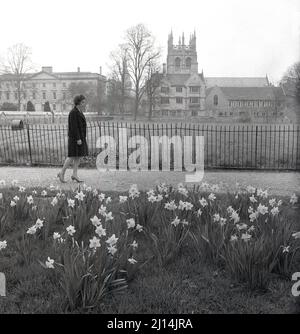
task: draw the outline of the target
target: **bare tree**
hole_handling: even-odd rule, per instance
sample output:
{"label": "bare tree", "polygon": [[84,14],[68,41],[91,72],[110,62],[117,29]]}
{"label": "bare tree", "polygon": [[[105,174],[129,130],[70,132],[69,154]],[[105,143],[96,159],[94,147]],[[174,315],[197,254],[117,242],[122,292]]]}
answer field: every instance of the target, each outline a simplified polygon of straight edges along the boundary
{"label": "bare tree", "polygon": [[285,88],[292,92],[293,95],[295,95],[297,101],[300,105],[300,62],[297,62],[290,66],[282,78],[280,82]]}
{"label": "bare tree", "polygon": [[159,98],[159,95],[157,90],[160,85],[161,79],[161,74],[159,73],[160,67],[158,59],[157,60],[153,60],[148,64],[146,74],[147,79],[146,82],[146,91],[148,103],[148,119],[150,120],[152,119],[152,115],[153,109],[157,103]]}
{"label": "bare tree", "polygon": [[155,43],[154,38],[148,29],[142,24],[139,24],[135,26],[128,29],[126,33],[126,43],[128,59],[128,71],[130,76],[133,83],[133,88],[135,97],[134,114],[134,120],[136,120],[140,103],[146,88],[147,76],[147,69],[150,63],[158,59],[161,53],[159,49],[155,47]]}
{"label": "bare tree", "polygon": [[128,64],[128,54],[127,45],[121,44],[117,50],[111,53],[112,64],[111,75],[111,80],[114,82],[115,94],[117,97],[120,112],[122,119],[124,118],[125,108],[126,101],[129,95],[131,88],[131,81],[129,76],[127,62]]}
{"label": "bare tree", "polygon": [[23,44],[19,43],[21,44],[16,44],[11,47],[7,50],[7,54],[5,58],[1,60],[0,65],[0,70],[1,74],[6,74],[8,79],[15,87],[17,96],[17,100],[18,110],[21,110],[21,106],[22,94],[24,94],[26,88],[25,86],[26,76],[29,72],[34,70],[34,66],[31,59],[31,49]]}

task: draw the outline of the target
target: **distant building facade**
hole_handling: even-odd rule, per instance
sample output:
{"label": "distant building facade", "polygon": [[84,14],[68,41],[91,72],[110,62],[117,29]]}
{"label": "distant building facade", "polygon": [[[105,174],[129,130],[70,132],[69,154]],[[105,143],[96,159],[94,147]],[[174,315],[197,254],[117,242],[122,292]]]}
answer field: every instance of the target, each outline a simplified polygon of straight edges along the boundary
{"label": "distant building facade", "polygon": [[174,45],[172,31],[168,38],[168,48],[167,63],[163,65],[163,73],[159,73],[160,84],[157,90],[158,96],[156,104],[153,111],[153,117],[159,118],[164,117],[178,117],[182,118],[201,117],[214,119],[228,117],[238,119],[242,121],[251,120],[269,120],[274,118],[283,117],[283,112],[285,99],[284,92],[281,87],[275,87],[271,85],[267,77],[204,77],[203,71],[199,74],[198,67],[196,44],[196,32],[190,36],[188,44],[186,44],[184,34],[180,37],[177,45]]}
{"label": "distant building facade", "polygon": [[[42,67],[41,71],[37,73],[25,74],[22,82],[21,95],[21,111],[26,110],[28,101],[32,103],[36,111],[44,111],[44,106],[46,102],[48,102],[52,111],[57,112],[64,112],[69,110],[73,104],[73,97],[70,91],[70,85],[78,83],[84,83],[89,84],[96,93],[101,92],[105,93],[106,77],[101,74],[101,67],[100,69],[100,73],[81,72],[79,67],[76,72],[53,72],[53,68],[49,66],[50,67]],[[18,104],[18,93],[16,89],[16,83],[14,75],[10,74],[0,75],[0,106],[4,104]]]}

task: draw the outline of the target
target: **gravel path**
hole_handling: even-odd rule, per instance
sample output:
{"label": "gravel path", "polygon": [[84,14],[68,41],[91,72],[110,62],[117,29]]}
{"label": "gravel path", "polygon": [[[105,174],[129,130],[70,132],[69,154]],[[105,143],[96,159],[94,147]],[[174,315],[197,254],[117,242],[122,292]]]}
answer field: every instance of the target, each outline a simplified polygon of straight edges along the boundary
{"label": "gravel path", "polygon": [[[243,185],[251,185],[265,189],[269,189],[270,193],[276,195],[289,195],[300,191],[300,173],[294,172],[238,171],[230,171],[218,170],[216,171],[205,171],[204,177],[202,181],[211,184],[227,184],[230,189],[236,189],[236,183]],[[111,190],[116,191],[126,191],[134,182],[142,190],[153,188],[155,184],[164,183],[176,185],[181,182],[185,183],[184,173],[179,172],[100,172],[96,169],[79,169],[79,175],[85,182],[89,186],[105,191]],[[68,170],[65,178],[68,182],[65,184],[61,184],[56,176],[60,168],[42,167],[0,167],[0,180],[3,179],[9,184],[12,180],[18,180],[19,183],[26,187],[47,187],[51,184],[58,186],[62,189],[75,189],[78,184],[70,180],[71,170]],[[192,186],[191,182],[185,185]]]}

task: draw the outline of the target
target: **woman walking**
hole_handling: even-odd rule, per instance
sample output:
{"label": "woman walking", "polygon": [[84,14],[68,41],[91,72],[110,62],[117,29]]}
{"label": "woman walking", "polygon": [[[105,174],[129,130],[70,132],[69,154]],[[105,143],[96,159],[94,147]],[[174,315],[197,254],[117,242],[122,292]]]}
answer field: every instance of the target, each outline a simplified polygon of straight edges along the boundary
{"label": "woman walking", "polygon": [[68,156],[65,161],[61,171],[57,176],[62,183],[66,183],[64,176],[67,168],[73,163],[73,173],[70,179],[80,182],[84,182],[79,179],[77,174],[80,161],[80,157],[87,156],[88,154],[88,148],[86,140],[86,119],[84,113],[86,106],[86,100],[83,95],[79,95],[74,98],[74,108],[70,112],[68,118]]}

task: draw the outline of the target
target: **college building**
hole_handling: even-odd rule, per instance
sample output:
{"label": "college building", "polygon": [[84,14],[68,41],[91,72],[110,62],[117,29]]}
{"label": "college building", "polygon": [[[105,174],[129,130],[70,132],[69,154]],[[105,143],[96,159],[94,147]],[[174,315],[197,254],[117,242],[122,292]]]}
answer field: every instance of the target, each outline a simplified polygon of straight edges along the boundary
{"label": "college building", "polygon": [[[44,111],[45,103],[49,103],[51,111],[58,112],[64,112],[69,111],[73,104],[73,96],[71,87],[76,87],[76,84],[82,84],[89,88],[89,93],[95,96],[102,93],[104,98],[106,86],[106,77],[101,72],[101,66],[99,73],[81,72],[79,66],[75,72],[54,72],[52,66],[42,67],[40,72],[28,74],[24,74],[21,84],[21,89],[17,90],[18,84],[16,77],[12,74],[6,74],[0,75],[0,106],[9,104],[17,106],[20,92],[21,111],[26,111],[28,102],[30,101],[36,111]],[[87,105],[87,110],[91,109],[91,105]]]}
{"label": "college building", "polygon": [[168,38],[168,46],[167,63],[163,64],[163,69],[162,73],[156,73],[159,77],[159,86],[157,90],[156,104],[154,106],[152,114],[154,118],[174,117],[183,118],[192,118],[221,119],[228,118],[243,121],[252,120],[261,121],[284,117],[285,99],[285,95],[282,88],[273,86],[269,81],[267,76],[263,77],[205,77],[203,71],[200,74],[198,69],[196,35],[195,31],[189,38],[187,44],[183,33],[179,38],[178,44],[174,44],[172,31]]}

